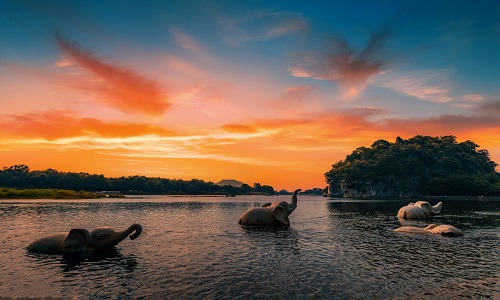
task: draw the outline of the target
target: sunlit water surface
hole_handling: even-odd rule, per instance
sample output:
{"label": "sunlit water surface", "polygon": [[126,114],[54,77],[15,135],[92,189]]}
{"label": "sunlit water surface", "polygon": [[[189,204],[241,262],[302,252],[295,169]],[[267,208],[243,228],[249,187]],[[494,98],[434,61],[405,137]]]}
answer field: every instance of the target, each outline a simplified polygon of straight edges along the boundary
{"label": "sunlit water surface", "polygon": [[[237,222],[246,209],[279,199],[289,200],[290,196],[185,197],[152,196],[130,197],[124,199],[106,200],[0,200],[0,297],[45,297],[81,299],[294,299],[433,299],[500,298],[500,201],[480,200],[446,200],[440,215],[432,219],[433,223],[454,225],[466,234],[462,237],[452,238],[433,235],[416,235],[393,232],[401,225],[396,216],[398,209],[406,204],[408,200],[351,200],[306,196],[299,196],[298,207],[290,217],[291,227],[287,230],[242,227]],[[75,227],[90,229],[106,226],[124,229],[133,223],[141,223],[144,229],[142,235],[134,241],[128,239],[119,244],[115,251],[102,257],[80,261],[66,261],[62,257],[30,254],[24,248],[34,239],[54,231],[67,231]],[[431,221],[417,221],[408,224],[424,227]]]}

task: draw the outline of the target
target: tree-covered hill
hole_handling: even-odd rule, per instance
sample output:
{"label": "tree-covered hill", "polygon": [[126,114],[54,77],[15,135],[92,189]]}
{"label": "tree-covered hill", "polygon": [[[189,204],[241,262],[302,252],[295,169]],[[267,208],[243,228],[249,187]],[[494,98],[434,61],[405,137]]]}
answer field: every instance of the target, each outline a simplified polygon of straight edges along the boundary
{"label": "tree-covered hill", "polygon": [[412,138],[405,140],[399,137],[392,143],[385,140],[378,140],[373,143],[370,148],[362,147],[357,148],[343,160],[332,165],[332,169],[325,174],[328,185],[328,195],[335,197],[408,197],[441,195],[458,196],[500,196],[500,174],[495,171],[496,163],[490,160],[488,150],[479,150],[478,145],[471,141],[457,142],[455,136],[434,137],[418,135]]}
{"label": "tree-covered hill", "polygon": [[197,179],[188,180],[157,178],[159,177],[134,176],[111,178],[100,175],[84,173],[65,172],[61,172],[51,169],[40,171],[31,171],[28,166],[22,164],[9,167],[4,167],[0,172],[0,187],[19,188],[48,189],[61,189],[79,191],[118,191],[124,194],[158,194],[181,195],[207,195],[220,194],[224,195],[251,194],[266,194],[273,195],[276,193],[271,186],[255,183],[253,187],[245,184],[239,187],[227,185],[221,186],[213,183]]}

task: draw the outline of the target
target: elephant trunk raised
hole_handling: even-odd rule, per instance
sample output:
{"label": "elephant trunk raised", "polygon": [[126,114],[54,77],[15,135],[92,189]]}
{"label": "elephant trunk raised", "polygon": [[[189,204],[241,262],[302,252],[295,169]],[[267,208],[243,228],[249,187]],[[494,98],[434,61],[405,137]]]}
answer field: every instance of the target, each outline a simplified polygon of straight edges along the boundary
{"label": "elephant trunk raised", "polygon": [[136,232],[128,237],[132,240],[133,240],[140,236],[140,235],[142,232],[142,226],[139,224],[133,224],[126,230],[131,232],[135,231]]}
{"label": "elephant trunk raised", "polygon": [[130,239],[133,240],[139,237],[142,232],[142,226],[139,224],[134,224],[123,231],[115,231],[110,228],[100,228],[95,230],[91,232],[91,236],[88,247],[96,249],[107,248],[115,246],[129,236]]}
{"label": "elephant trunk raised", "polygon": [[300,190],[301,189],[298,189],[294,191],[292,195],[291,202],[289,206],[289,209],[291,209],[290,213],[297,208],[297,195]]}
{"label": "elephant trunk raised", "polygon": [[116,242],[116,244],[115,245],[122,241],[123,241],[128,235],[131,240],[137,239],[135,238],[139,237],[142,232],[142,226],[139,224],[134,224],[130,226],[130,227],[123,231],[119,232],[116,233],[116,236],[114,240],[113,238],[113,243]]}
{"label": "elephant trunk raised", "polygon": [[430,210],[432,216],[433,215],[439,214],[442,208],[443,203],[441,202],[440,202],[433,206],[430,206]]}

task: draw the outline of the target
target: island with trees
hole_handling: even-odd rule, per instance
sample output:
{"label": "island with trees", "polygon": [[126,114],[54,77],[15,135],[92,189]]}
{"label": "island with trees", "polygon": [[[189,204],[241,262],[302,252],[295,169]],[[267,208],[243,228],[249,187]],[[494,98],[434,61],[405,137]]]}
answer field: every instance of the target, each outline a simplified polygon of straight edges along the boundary
{"label": "island with trees", "polygon": [[479,149],[477,144],[469,140],[458,143],[455,136],[447,136],[435,137],[418,135],[407,140],[398,137],[394,143],[383,140],[377,140],[369,147],[359,147],[344,159],[332,165],[332,169],[324,174],[327,184],[326,195],[332,197],[411,197],[434,196],[500,196],[500,174],[495,171],[496,163],[491,161],[487,150]]}

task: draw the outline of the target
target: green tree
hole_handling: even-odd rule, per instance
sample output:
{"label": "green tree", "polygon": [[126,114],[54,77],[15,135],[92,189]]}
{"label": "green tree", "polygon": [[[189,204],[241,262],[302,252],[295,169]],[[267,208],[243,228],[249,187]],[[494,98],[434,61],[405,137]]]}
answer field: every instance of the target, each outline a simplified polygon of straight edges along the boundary
{"label": "green tree", "polygon": [[353,194],[372,196],[389,196],[393,197],[427,195],[496,195],[500,194],[498,187],[499,175],[495,171],[496,163],[491,161],[487,150],[478,150],[479,145],[469,140],[459,143],[454,136],[433,137],[418,135],[407,140],[398,137],[395,143],[391,143],[384,140],[378,140],[373,143],[370,148],[362,147],[357,148],[343,160],[332,165],[332,169],[324,174],[329,185],[329,194],[335,196],[341,196]]}

